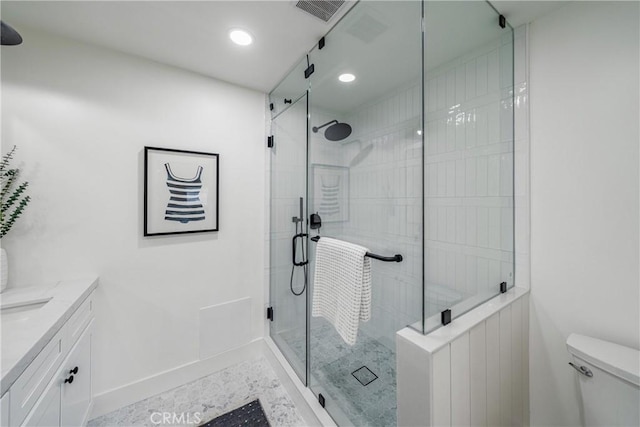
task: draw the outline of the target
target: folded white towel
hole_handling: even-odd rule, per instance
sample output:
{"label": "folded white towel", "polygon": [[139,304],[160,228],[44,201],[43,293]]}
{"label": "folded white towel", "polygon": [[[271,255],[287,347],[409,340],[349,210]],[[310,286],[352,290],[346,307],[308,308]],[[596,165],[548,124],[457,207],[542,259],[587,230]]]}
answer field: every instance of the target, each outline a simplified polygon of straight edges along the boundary
{"label": "folded white towel", "polygon": [[331,238],[322,237],[318,242],[316,249],[316,257],[313,287],[312,316],[317,317],[323,317],[333,324],[339,334],[348,345],[355,345],[359,321],[368,321],[371,317],[371,259],[365,256],[368,249],[361,246]]}

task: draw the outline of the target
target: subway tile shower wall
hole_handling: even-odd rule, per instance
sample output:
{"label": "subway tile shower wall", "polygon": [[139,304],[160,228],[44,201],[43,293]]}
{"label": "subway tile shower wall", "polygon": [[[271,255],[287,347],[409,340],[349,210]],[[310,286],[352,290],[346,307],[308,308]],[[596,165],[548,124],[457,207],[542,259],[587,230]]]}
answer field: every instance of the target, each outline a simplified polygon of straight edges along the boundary
{"label": "subway tile shower wall", "polygon": [[371,248],[374,252],[388,255],[399,253],[405,258],[402,263],[372,262],[373,307],[371,320],[361,325],[367,334],[394,350],[394,333],[405,326],[420,320],[422,307],[422,168],[421,115],[422,101],[419,80],[390,93],[374,102],[363,106],[344,119],[353,126],[355,143],[345,145],[345,149],[354,151],[344,157],[351,158],[371,144],[374,148],[362,162],[350,167],[350,219],[344,226],[344,235],[350,239]]}
{"label": "subway tile shower wall", "polygon": [[[372,143],[373,151],[360,163],[350,167],[350,217],[341,231],[344,236],[383,253],[402,253],[405,261],[401,264],[373,262],[373,315],[371,321],[362,325],[367,334],[392,347],[395,331],[420,319],[422,306],[422,256],[424,256],[426,316],[431,316],[467,297],[481,292],[504,281],[513,282],[513,148],[511,82],[512,42],[509,37],[478,49],[463,57],[427,72],[425,79],[425,147],[422,151],[420,114],[422,101],[419,81],[401,88],[372,103],[363,106],[343,120],[353,125],[355,143],[345,145],[340,158],[351,158],[360,150]],[[425,247],[422,251],[422,197],[423,185],[425,199]],[[421,162],[423,154],[425,166],[423,183]],[[354,152],[345,156],[345,149]]]}
{"label": "subway tile shower wall", "polygon": [[514,122],[515,142],[514,165],[515,241],[515,285],[526,289],[530,289],[530,162],[529,103],[528,95],[527,26],[520,26],[514,32]]}
{"label": "subway tile shower wall", "polygon": [[425,87],[425,263],[426,316],[431,316],[455,302],[497,287],[503,280],[513,285],[513,158],[512,43],[510,36],[427,72]]}

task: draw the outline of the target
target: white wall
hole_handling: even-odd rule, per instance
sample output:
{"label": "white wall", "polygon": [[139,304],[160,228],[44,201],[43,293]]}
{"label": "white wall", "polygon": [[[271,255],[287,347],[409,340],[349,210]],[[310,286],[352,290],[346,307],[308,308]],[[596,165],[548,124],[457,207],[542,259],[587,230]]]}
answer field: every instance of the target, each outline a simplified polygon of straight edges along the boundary
{"label": "white wall", "polygon": [[639,177],[638,173],[639,139],[639,4],[635,2],[573,2],[559,10],[535,21],[530,25],[531,139],[531,362],[531,425],[579,425],[579,403],[574,371],[569,367],[565,341],[571,331],[637,348],[640,344],[638,245],[639,241]]}
{"label": "white wall", "polygon": [[[2,153],[16,143],[19,147],[16,164],[23,164],[24,178],[30,181],[31,203],[24,216],[1,244],[10,252],[10,286],[36,284],[95,273],[101,277],[97,297],[94,393],[100,393],[197,360],[199,356],[199,308],[247,297],[251,298],[251,338],[263,336],[264,206],[264,95],[182,70],[20,27],[25,41],[20,47],[2,48]],[[220,197],[219,232],[185,236],[142,238],[143,166],[144,145],[220,153]]]}

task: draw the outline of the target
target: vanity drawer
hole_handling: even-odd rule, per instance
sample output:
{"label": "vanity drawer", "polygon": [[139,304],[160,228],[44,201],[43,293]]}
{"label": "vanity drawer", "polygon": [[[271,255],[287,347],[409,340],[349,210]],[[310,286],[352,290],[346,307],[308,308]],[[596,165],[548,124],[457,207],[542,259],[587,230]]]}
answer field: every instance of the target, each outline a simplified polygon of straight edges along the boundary
{"label": "vanity drawer", "polygon": [[10,392],[10,408],[9,412],[10,426],[20,426],[24,419],[41,395],[61,364],[63,357],[63,345],[64,329],[59,332],[54,337],[37,356],[15,382],[11,387]]}
{"label": "vanity drawer", "polygon": [[73,346],[77,341],[93,317],[93,291],[73,314],[64,327],[65,331],[63,346],[63,352],[66,354]]}

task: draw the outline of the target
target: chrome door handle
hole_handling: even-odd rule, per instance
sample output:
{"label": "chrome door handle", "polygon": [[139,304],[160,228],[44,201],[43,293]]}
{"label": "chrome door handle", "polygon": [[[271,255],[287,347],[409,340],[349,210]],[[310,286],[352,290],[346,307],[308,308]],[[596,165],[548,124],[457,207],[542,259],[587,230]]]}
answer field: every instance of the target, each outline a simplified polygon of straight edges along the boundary
{"label": "chrome door handle", "polygon": [[585,366],[578,366],[575,364],[571,362],[569,362],[569,366],[570,365],[580,373],[588,377],[593,377],[593,374],[591,370]]}

